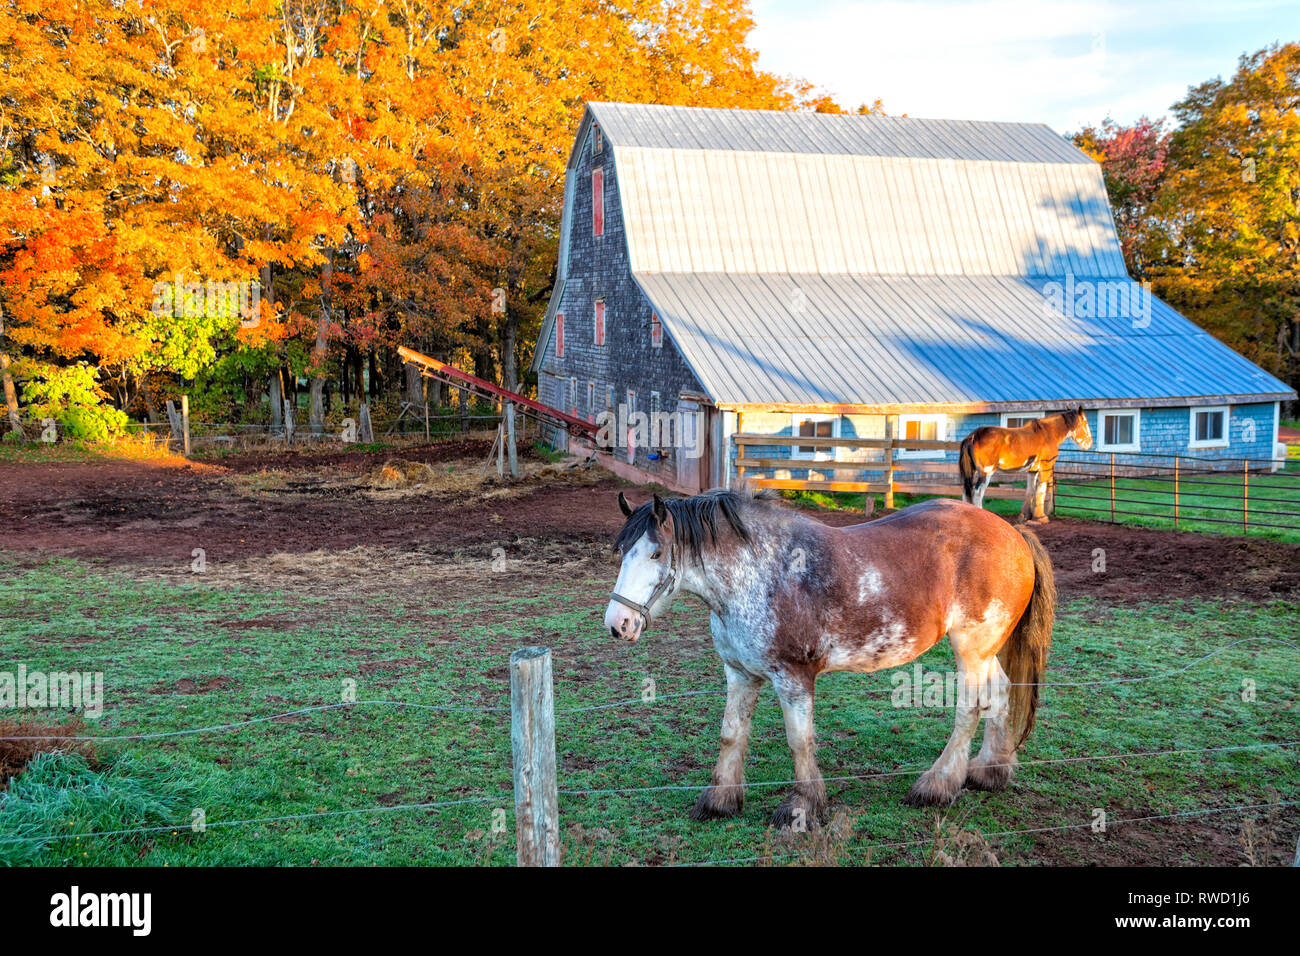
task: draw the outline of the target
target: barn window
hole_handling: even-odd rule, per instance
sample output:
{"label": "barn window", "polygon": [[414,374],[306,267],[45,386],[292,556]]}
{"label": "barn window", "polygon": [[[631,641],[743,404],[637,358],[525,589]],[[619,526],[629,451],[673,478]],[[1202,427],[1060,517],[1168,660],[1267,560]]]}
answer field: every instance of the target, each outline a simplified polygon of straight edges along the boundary
{"label": "barn window", "polygon": [[[913,414],[899,416],[897,437],[909,441],[944,441],[947,428],[947,416],[943,414]],[[943,458],[946,454],[943,449],[912,449],[904,448],[897,450],[897,457],[914,459]]]}
{"label": "barn window", "polygon": [[636,412],[636,392],[632,389],[628,389],[626,392],[626,415],[629,417]]}
{"label": "barn window", "polygon": [[567,407],[571,414],[576,415],[577,411],[577,394],[578,382],[576,377],[571,377],[569,381],[568,403]]}
{"label": "barn window", "polygon": [[1001,423],[1003,427],[1010,428],[1019,428],[1033,421],[1039,420],[1041,416],[1022,413],[1003,413],[1001,417]]}
{"label": "barn window", "polygon": [[661,348],[663,343],[663,330],[662,323],[657,313],[652,313],[651,320],[651,344],[653,348]]}
{"label": "barn window", "polygon": [[593,235],[597,237],[603,236],[605,215],[604,204],[604,183],[603,168],[598,167],[592,170],[592,223]]}
{"label": "barn window", "polygon": [[606,407],[611,413],[615,411],[615,389],[613,385],[608,385],[606,392]]}
{"label": "barn window", "polygon": [[564,357],[564,347],[565,317],[563,313],[557,313],[555,323],[555,354],[558,359]]}
{"label": "barn window", "polygon": [[[798,437],[823,438],[831,438],[838,437],[839,425],[839,417],[834,415],[795,414],[792,418],[792,434]],[[794,446],[793,458],[815,460],[833,460],[835,448],[810,445],[804,446]]]}
{"label": "barn window", "polygon": [[1191,408],[1191,414],[1189,447],[1196,448],[1227,447],[1229,443],[1227,425],[1230,411],[1227,406],[1206,408]]}
{"label": "barn window", "polygon": [[606,332],[605,311],[605,301],[602,299],[596,299],[594,306],[594,322],[593,341],[596,346],[603,346],[605,343]]}
{"label": "barn window", "polygon": [[587,410],[589,414],[594,414],[596,409],[596,382],[588,382],[587,395]]}
{"label": "barn window", "polygon": [[657,391],[651,391],[649,413],[650,417],[649,428],[649,444],[654,447],[663,447],[671,444],[671,433],[670,426],[659,420],[661,409],[661,394]]}
{"label": "barn window", "polygon": [[1125,452],[1134,452],[1140,450],[1140,441],[1139,430],[1140,420],[1138,411],[1120,410],[1103,410],[1098,413],[1099,424],[1096,447],[1098,451]]}
{"label": "barn window", "polygon": [[592,149],[593,153],[600,153],[603,148],[603,133],[598,125],[593,125],[592,132]]}

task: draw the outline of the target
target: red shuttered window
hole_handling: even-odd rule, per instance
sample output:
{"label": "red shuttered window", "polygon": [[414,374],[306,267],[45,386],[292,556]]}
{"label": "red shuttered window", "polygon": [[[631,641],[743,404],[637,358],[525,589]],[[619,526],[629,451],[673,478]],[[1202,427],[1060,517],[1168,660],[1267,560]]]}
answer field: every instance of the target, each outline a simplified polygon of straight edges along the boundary
{"label": "red shuttered window", "polygon": [[564,357],[564,351],[565,317],[563,313],[557,313],[555,321],[555,351],[556,357]]}
{"label": "red shuttered window", "polygon": [[592,221],[593,235],[597,237],[603,236],[605,215],[604,204],[604,183],[603,168],[598,167],[592,170]]}
{"label": "red shuttered window", "polygon": [[604,300],[596,300],[594,307],[594,332],[593,341],[596,346],[603,346],[605,342],[606,327],[605,320],[605,304]]}

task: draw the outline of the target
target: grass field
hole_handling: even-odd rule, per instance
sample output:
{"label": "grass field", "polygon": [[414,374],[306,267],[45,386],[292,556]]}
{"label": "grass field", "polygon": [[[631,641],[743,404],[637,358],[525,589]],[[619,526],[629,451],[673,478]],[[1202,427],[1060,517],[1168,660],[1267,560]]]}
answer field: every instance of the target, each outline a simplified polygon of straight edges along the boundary
{"label": "grass field", "polygon": [[[1043,707],[1013,789],[999,794],[967,793],[944,815],[905,808],[899,801],[915,775],[935,759],[952,727],[951,708],[893,708],[890,675],[829,675],[820,681],[817,714],[821,766],[838,816],[837,825],[814,834],[776,836],[766,825],[773,810],[792,771],[776,700],[768,689],[756,715],[746,809],[737,820],[698,825],[685,816],[715,759],[724,685],[702,608],[684,600],[640,644],[616,646],[603,634],[600,619],[612,568],[590,563],[570,574],[520,569],[503,582],[469,569],[422,598],[407,589],[301,592],[158,578],[77,560],[0,562],[0,662],[24,661],[29,669],[103,671],[106,712],[86,733],[177,735],[96,744],[93,761],[67,753],[41,755],[0,794],[0,863],[53,865],[352,864],[513,863],[507,657],[511,648],[545,642],[555,654],[561,817],[568,863],[689,863],[725,860],[927,863],[937,850],[989,845],[1003,864],[1115,862],[1280,862],[1294,852],[1295,810],[1199,814],[1208,809],[1300,800],[1300,766],[1292,743],[1300,740],[1300,692],[1296,678],[1300,606],[1280,601],[1255,606],[1190,600],[1138,607],[1105,607],[1088,600],[1072,600],[1061,611],[1047,680]],[[355,681],[357,703],[203,734],[189,731],[341,702],[347,681]],[[951,668],[946,642],[921,659],[927,671]],[[1109,833],[1091,832],[1097,808],[1111,820]],[[1119,818],[1186,815],[1119,826]],[[190,828],[198,810],[207,823],[204,833]],[[647,679],[654,682],[655,700],[643,702]]]}

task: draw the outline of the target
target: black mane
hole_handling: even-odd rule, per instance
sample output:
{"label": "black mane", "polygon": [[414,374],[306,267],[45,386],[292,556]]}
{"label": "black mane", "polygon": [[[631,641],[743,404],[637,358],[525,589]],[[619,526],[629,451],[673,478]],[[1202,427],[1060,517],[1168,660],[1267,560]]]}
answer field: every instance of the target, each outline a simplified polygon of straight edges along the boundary
{"label": "black mane", "polygon": [[[707,534],[709,543],[717,543],[720,516],[742,540],[748,542],[751,536],[741,514],[741,504],[760,496],[729,490],[717,489],[687,498],[662,498],[663,503],[672,517],[676,543],[689,550],[693,557],[699,558]],[[632,545],[644,534],[649,533],[652,541],[659,542],[652,500],[637,507],[615,540],[614,547],[621,550]]]}

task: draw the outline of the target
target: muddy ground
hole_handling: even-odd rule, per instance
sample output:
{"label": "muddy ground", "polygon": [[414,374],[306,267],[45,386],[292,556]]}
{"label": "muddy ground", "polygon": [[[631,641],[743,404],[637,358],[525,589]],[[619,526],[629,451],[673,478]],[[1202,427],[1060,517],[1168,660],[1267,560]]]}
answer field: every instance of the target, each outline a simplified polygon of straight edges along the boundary
{"label": "muddy ground", "polygon": [[[578,470],[536,474],[546,463],[529,459],[527,479],[503,485],[483,476],[487,441],[465,440],[402,451],[403,460],[428,464],[428,479],[392,489],[378,478],[386,454],[278,454],[189,462],[179,459],[0,465],[0,526],[8,530],[2,546],[13,555],[61,555],[163,569],[189,566],[193,549],[203,548],[208,562],[216,565],[363,548],[424,557],[488,555],[499,546],[513,559],[537,558],[542,565],[608,558],[607,546],[622,522],[615,495],[624,488],[635,501],[641,493],[600,472]],[[1091,596],[1108,603],[1137,603],[1183,596],[1224,597],[1260,601],[1300,594],[1300,545],[1260,539],[1154,530],[1059,519],[1038,531],[1053,557],[1062,598]],[[809,511],[820,520],[840,526],[862,520],[849,512]],[[1094,570],[1103,551],[1105,572]]]}

